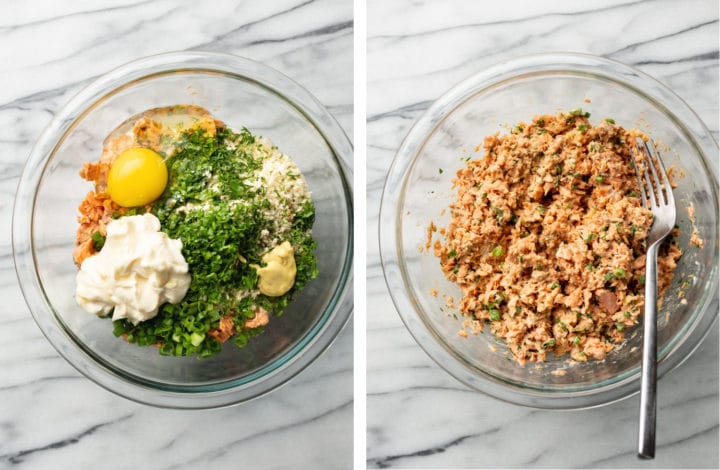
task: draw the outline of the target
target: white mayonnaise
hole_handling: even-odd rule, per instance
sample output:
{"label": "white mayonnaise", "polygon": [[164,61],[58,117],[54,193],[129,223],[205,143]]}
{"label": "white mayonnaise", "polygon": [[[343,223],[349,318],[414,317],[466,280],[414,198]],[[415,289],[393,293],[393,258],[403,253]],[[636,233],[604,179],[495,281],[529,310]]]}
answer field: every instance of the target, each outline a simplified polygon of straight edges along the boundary
{"label": "white mayonnaise", "polygon": [[77,275],[76,301],[85,311],[101,316],[107,315],[114,307],[113,320],[126,318],[135,325],[157,315],[160,306],[166,302],[179,303],[186,294],[191,278],[188,272],[188,266],[181,252],[182,241],[169,238],[167,234],[160,232],[160,222],[153,214],[122,217],[107,224],[107,236],[103,247],[99,253],[84,260]]}

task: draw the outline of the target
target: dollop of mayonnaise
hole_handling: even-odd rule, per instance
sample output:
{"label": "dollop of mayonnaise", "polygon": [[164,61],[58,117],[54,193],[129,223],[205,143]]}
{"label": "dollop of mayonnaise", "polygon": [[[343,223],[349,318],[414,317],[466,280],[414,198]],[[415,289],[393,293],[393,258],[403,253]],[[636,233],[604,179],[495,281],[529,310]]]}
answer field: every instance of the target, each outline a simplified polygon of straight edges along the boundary
{"label": "dollop of mayonnaise", "polygon": [[253,265],[259,275],[258,288],[262,294],[273,297],[281,296],[290,290],[294,284],[297,270],[294,255],[294,251],[292,246],[287,240],[271,250],[262,257],[262,261],[267,265],[263,267]]}
{"label": "dollop of mayonnaise", "polygon": [[143,215],[122,217],[107,224],[107,234],[105,242],[99,253],[84,260],[77,275],[76,301],[85,311],[101,316],[107,315],[114,308],[112,320],[127,319],[135,325],[156,316],[161,305],[166,302],[177,303],[184,298],[192,278],[188,273],[188,265],[181,252],[182,241],[171,238],[160,230],[160,222],[152,213]]}

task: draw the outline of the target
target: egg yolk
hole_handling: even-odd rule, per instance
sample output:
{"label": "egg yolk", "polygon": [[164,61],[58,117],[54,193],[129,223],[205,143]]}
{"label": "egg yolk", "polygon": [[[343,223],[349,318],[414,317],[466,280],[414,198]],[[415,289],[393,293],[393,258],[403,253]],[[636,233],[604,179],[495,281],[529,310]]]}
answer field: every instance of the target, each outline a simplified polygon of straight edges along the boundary
{"label": "egg yolk", "polygon": [[121,153],[111,165],[107,182],[107,191],[113,201],[123,207],[134,207],[141,206],[151,203],[163,193],[167,183],[167,168],[162,156],[150,149],[137,147],[129,149]]}

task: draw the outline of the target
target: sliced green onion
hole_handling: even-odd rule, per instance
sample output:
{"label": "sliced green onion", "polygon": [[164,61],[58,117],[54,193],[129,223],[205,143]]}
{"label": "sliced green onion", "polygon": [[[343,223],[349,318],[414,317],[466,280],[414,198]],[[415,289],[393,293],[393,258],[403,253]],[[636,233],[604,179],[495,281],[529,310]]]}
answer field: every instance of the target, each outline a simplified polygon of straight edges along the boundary
{"label": "sliced green onion", "polygon": [[205,339],[205,335],[202,335],[196,332],[193,332],[190,336],[190,341],[192,345],[196,347],[200,345],[203,341]]}
{"label": "sliced green onion", "polygon": [[106,237],[102,235],[99,231],[97,231],[92,234],[91,238],[93,242],[94,249],[97,251],[100,251],[104,245]]}

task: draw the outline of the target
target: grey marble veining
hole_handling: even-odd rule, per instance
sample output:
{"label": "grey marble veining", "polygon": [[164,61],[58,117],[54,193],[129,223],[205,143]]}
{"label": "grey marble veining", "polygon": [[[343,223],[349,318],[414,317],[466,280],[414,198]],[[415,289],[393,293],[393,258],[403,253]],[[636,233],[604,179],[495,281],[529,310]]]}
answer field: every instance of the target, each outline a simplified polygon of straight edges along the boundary
{"label": "grey marble veining", "polygon": [[382,276],[377,238],[378,210],[385,176],[395,152],[414,122],[435,99],[461,80],[498,62],[532,53],[563,51],[584,52],[611,58],[636,66],[674,89],[699,115],[718,140],[718,3],[713,1],[604,1],[570,2],[553,1],[453,2],[369,0],[368,4],[367,233],[368,354],[367,359],[367,462],[369,467],[445,468],[450,467],[623,467],[718,467],[718,324],[688,361],[659,382],[658,445],[655,461],[639,461],[636,456],[638,396],[598,409],[568,412],[552,412],[514,406],[469,390],[436,365],[411,338],[394,309]]}
{"label": "grey marble veining", "polygon": [[242,468],[348,468],[352,466],[353,404],[352,324],[347,326],[333,344],[315,363],[277,391],[243,405],[218,410],[190,412],[158,409],[134,403],[99,388],[68,365],[49,344],[34,323],[20,293],[12,263],[10,227],[13,197],[22,168],[35,140],[62,105],[90,80],[124,63],[150,54],[187,49],[228,52],[261,61],[285,73],[313,93],[334,115],[350,137],[353,131],[352,2],[341,0],[288,0],[269,2],[235,0],[212,2],[153,1],[57,2],[49,1],[17,2],[0,14],[0,297],[3,301],[0,315],[0,468]]}

